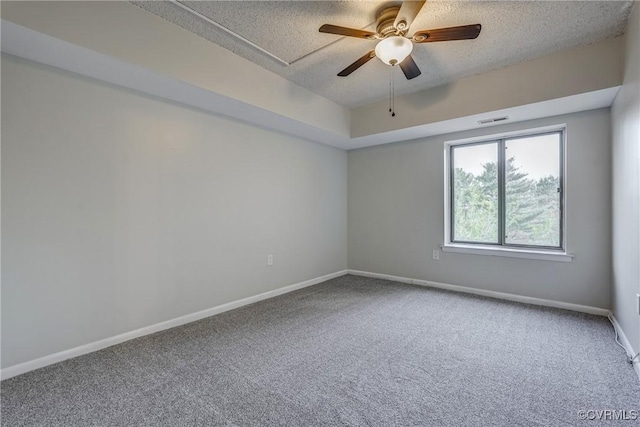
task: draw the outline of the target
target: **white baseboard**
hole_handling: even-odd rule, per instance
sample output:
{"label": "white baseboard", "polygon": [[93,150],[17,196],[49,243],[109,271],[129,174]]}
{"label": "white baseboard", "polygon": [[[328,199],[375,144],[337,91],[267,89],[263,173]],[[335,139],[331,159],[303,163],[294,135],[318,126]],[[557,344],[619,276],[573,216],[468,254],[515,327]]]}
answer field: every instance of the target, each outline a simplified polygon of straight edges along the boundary
{"label": "white baseboard", "polygon": [[[620,343],[623,345],[627,353],[633,355],[638,354],[633,348],[625,335],[623,330],[614,315],[610,312],[609,317],[618,335]],[[636,359],[633,364],[633,367],[639,379],[640,379],[640,360]]]}
{"label": "white baseboard", "polygon": [[382,279],[442,289],[484,296],[494,298],[536,305],[559,308],[574,311],[603,316],[608,316],[611,310],[607,309],[557,301],[525,296],[488,290],[467,287],[423,280],[383,274],[348,269],[348,274]]}
{"label": "white baseboard", "polygon": [[165,321],[128,332],[39,358],[2,369],[0,373],[0,378],[3,380],[37,369],[75,357],[90,353],[136,338],[179,326],[263,300],[287,293],[323,282],[347,274],[347,270],[343,270],[326,275],[245,298]]}

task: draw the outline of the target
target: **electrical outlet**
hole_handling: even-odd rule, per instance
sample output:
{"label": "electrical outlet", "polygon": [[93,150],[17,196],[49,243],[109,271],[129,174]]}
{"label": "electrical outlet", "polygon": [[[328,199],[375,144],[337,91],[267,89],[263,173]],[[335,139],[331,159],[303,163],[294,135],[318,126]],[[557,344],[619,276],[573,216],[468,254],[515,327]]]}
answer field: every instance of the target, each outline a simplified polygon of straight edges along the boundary
{"label": "electrical outlet", "polygon": [[267,264],[268,266],[272,266],[273,264],[273,255],[271,254],[270,253],[267,257]]}
{"label": "electrical outlet", "polygon": [[438,250],[433,250],[432,255],[433,260],[439,260],[440,251]]}

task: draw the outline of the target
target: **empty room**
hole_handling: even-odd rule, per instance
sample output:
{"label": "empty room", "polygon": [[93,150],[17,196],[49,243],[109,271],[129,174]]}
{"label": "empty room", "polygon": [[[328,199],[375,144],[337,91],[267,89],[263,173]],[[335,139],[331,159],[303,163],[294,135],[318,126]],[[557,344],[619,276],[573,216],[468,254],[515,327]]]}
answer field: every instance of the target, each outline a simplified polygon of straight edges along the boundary
{"label": "empty room", "polygon": [[640,425],[640,6],[637,1],[166,1],[1,1],[1,145],[0,422],[2,426],[581,426]]}

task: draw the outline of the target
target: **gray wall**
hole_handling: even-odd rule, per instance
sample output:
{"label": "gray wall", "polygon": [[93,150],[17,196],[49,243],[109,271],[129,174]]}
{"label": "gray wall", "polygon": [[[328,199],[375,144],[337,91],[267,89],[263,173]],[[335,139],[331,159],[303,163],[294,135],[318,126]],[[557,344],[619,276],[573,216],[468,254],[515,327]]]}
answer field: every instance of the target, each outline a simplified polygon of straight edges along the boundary
{"label": "gray wall", "polygon": [[[506,125],[350,151],[348,155],[348,266],[352,269],[400,276],[605,308],[609,308],[611,263],[610,198],[610,109],[601,109],[563,116]],[[576,256],[570,263],[451,253],[441,253],[439,261],[432,260],[432,251],[443,243],[444,141],[557,124],[567,123],[567,163],[566,180],[567,250]]]}
{"label": "gray wall", "polygon": [[[347,155],[345,151],[301,140],[133,93],[78,76],[3,55],[2,66],[2,368],[245,297],[346,269]],[[267,253],[274,253],[274,266],[266,267]]]}
{"label": "gray wall", "polygon": [[640,149],[640,6],[636,3],[631,14],[626,34],[625,72],[624,83],[612,106],[613,164],[613,246],[612,305],[614,314],[621,325],[624,332],[636,352],[640,350],[640,318],[635,309],[635,294],[640,292]]}

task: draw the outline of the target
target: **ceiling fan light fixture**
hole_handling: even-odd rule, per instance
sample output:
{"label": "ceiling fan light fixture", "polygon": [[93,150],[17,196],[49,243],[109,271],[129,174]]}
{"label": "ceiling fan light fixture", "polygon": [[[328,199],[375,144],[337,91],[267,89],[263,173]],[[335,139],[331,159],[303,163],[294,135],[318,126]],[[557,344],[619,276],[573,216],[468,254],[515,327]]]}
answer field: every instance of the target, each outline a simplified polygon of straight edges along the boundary
{"label": "ceiling fan light fixture", "polygon": [[407,38],[400,36],[391,36],[380,41],[375,48],[375,54],[380,60],[386,64],[391,65],[399,64],[411,54],[413,47],[413,43]]}

